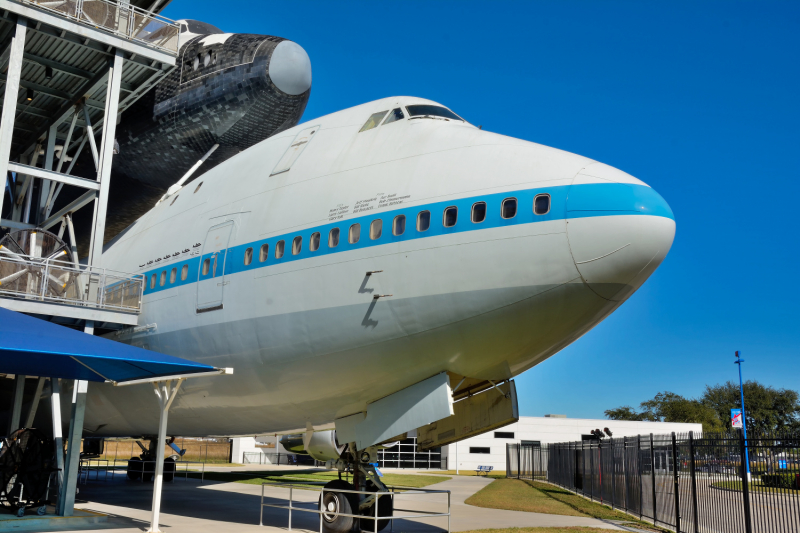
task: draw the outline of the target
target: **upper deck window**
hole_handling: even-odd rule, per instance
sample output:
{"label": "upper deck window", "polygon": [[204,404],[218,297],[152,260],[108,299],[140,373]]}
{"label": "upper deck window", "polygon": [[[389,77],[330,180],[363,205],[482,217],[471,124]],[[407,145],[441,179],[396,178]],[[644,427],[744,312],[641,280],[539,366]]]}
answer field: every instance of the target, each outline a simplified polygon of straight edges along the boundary
{"label": "upper deck window", "polygon": [[378,126],[388,111],[383,111],[372,114],[366,122],[359,131],[360,132],[366,131],[374,128]]}
{"label": "upper deck window", "polygon": [[339,240],[339,228],[332,228],[329,233],[328,244],[329,248],[334,248],[338,246]]}
{"label": "upper deck window", "polygon": [[509,219],[515,217],[517,210],[517,202],[516,198],[508,198],[502,201],[501,216],[505,219]]}
{"label": "upper deck window", "polygon": [[440,106],[424,104],[417,105],[405,106],[411,118],[420,117],[418,118],[433,117],[438,117],[450,120],[456,120],[464,122],[466,121],[448,109]]}
{"label": "upper deck window", "polygon": [[276,259],[279,259],[283,257],[284,253],[285,245],[285,240],[281,240],[276,243],[275,250],[275,255]]}
{"label": "upper deck window", "polygon": [[360,238],[360,224],[357,223],[350,226],[348,237],[349,243],[353,244],[358,242]]}
{"label": "upper deck window", "polygon": [[251,264],[253,256],[253,249],[252,247],[248,247],[245,251],[244,258],[244,265],[247,266]]}
{"label": "upper deck window", "polygon": [[534,208],[534,214],[539,215],[543,215],[548,213],[550,209],[550,204],[551,198],[549,194],[540,194],[535,196],[533,208]]}
{"label": "upper deck window", "polygon": [[472,206],[472,210],[471,217],[473,223],[480,223],[484,221],[486,217],[486,202],[477,202]]}
{"label": "upper deck window", "polygon": [[405,117],[401,109],[400,108],[396,108],[390,112],[388,117],[385,121],[383,125],[398,121],[403,120]]}
{"label": "upper deck window", "polygon": [[188,264],[184,264],[181,270],[181,280],[183,281],[187,279],[188,273]]}
{"label": "upper deck window", "polygon": [[382,233],[382,219],[376,219],[371,222],[370,227],[370,239],[375,240],[381,237]]}
{"label": "upper deck window", "polygon": [[298,236],[293,239],[292,248],[292,253],[293,255],[297,255],[301,252],[302,246],[302,236]]}
{"label": "upper deck window", "polygon": [[313,252],[318,250],[320,245],[320,232],[316,232],[311,235],[309,243],[309,250]]}
{"label": "upper deck window", "polygon": [[260,247],[259,258],[259,262],[264,262],[267,260],[269,251],[269,246],[268,244],[264,244]]}
{"label": "upper deck window", "polygon": [[451,206],[446,208],[443,215],[443,225],[446,227],[452,227],[456,225],[457,219],[457,206]]}
{"label": "upper deck window", "polygon": [[419,213],[417,217],[417,230],[421,232],[428,230],[430,226],[430,211],[425,210]]}
{"label": "upper deck window", "polygon": [[398,236],[403,234],[405,230],[406,220],[406,215],[399,215],[394,218],[393,223],[393,235]]}
{"label": "upper deck window", "polygon": [[171,284],[175,283],[175,282],[177,278],[177,268],[172,268],[170,273],[170,277],[169,282]]}

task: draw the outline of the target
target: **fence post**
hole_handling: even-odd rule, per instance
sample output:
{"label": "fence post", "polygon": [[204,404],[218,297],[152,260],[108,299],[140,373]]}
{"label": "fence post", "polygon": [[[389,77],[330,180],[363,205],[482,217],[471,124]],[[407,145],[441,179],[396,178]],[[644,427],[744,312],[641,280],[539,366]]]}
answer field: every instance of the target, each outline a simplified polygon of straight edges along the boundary
{"label": "fence post", "polygon": [[653,511],[653,515],[654,525],[656,524],[657,518],[656,491],[656,477],[655,472],[654,449],[654,442],[653,435],[654,434],[650,433],[650,451],[651,465],[652,487]]}
{"label": "fence post", "polygon": [[517,479],[521,479],[521,443],[517,445]]}
{"label": "fence post", "polygon": [[694,533],[699,533],[698,501],[696,478],[696,474],[695,453],[693,431],[689,431],[689,437],[690,465],[691,484],[694,526]]}
{"label": "fence post", "polygon": [[624,494],[623,503],[625,511],[628,511],[629,507],[628,498],[628,488],[629,484],[627,462],[627,437],[623,437],[623,441],[622,462],[623,470],[624,486],[623,490]]}
{"label": "fence post", "polygon": [[748,482],[747,473],[749,465],[746,464],[746,442],[742,432],[740,432],[740,468],[743,497],[745,528],[746,533],[752,533],[751,518],[751,513]]}
{"label": "fence post", "polygon": [[679,466],[677,454],[677,450],[676,433],[672,431],[671,436],[672,447],[673,467],[674,491],[675,513],[675,522],[676,532],[680,532],[680,507]]}

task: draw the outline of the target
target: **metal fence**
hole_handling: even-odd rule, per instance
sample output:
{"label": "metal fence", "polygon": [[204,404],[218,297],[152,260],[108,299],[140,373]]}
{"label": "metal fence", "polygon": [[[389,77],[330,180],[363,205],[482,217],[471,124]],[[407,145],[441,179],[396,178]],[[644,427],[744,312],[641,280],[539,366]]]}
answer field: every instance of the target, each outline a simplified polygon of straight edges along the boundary
{"label": "metal fence", "polygon": [[751,436],[745,441],[741,434],[708,434],[696,436],[691,432],[687,435],[648,435],[579,442],[549,444],[545,449],[513,444],[507,446],[507,476],[523,479],[543,479],[594,500],[679,532],[706,533],[800,532],[800,434],[776,434]]}
{"label": "metal fence", "polygon": [[177,55],[179,36],[179,27],[177,23],[164,17],[131,5],[122,0],[16,0],[22,3],[31,4],[85,24],[108,31],[120,37],[131,40],[172,53]]}

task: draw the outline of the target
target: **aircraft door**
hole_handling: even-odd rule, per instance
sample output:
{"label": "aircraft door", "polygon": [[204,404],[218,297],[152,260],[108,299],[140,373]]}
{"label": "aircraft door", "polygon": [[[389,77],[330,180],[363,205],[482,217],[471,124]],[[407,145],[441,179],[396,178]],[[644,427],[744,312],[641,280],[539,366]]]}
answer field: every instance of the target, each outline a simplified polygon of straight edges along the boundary
{"label": "aircraft door", "polygon": [[223,298],[225,282],[224,274],[228,243],[234,225],[234,221],[227,221],[209,229],[203,248],[199,270],[197,288],[197,312],[212,311],[223,308]]}

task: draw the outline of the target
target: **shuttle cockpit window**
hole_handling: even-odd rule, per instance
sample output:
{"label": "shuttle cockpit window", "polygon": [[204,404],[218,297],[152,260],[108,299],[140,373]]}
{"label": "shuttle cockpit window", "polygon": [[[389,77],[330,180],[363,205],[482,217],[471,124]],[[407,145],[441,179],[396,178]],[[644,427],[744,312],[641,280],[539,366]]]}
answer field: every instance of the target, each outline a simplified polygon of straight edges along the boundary
{"label": "shuttle cockpit window", "polygon": [[339,240],[339,232],[340,234],[339,228],[332,228],[329,233],[328,244],[329,248],[334,248],[338,246]]}
{"label": "shuttle cockpit window", "polygon": [[298,236],[293,239],[292,246],[292,255],[297,255],[301,252],[302,246],[302,236]]}
{"label": "shuttle cockpit window", "polygon": [[403,120],[405,117],[402,110],[400,108],[396,108],[390,112],[383,125],[398,121]]}
{"label": "shuttle cockpit window", "polygon": [[245,251],[244,258],[244,265],[247,266],[251,264],[253,256],[253,249],[252,247],[248,247]]}
{"label": "shuttle cockpit window", "polygon": [[452,227],[456,225],[457,219],[457,206],[451,206],[446,208],[443,215],[443,225],[446,227]]}
{"label": "shuttle cockpit window", "polygon": [[370,227],[370,239],[375,240],[381,237],[382,233],[382,219],[376,219],[371,222]]}
{"label": "shuttle cockpit window", "polygon": [[372,114],[366,122],[359,131],[360,132],[366,131],[374,128],[378,126],[381,122],[384,117],[389,111],[383,111]]}
{"label": "shuttle cockpit window", "polygon": [[309,245],[309,250],[313,252],[318,250],[320,245],[320,233],[318,232],[313,232],[310,238]]}
{"label": "shuttle cockpit window", "polygon": [[509,219],[515,217],[517,212],[517,198],[508,198],[502,201],[501,216],[505,219]]}
{"label": "shuttle cockpit window", "polygon": [[484,221],[486,217],[486,202],[477,202],[472,206],[471,219],[473,223],[480,223]]}
{"label": "shuttle cockpit window", "polygon": [[418,214],[417,219],[417,230],[421,232],[427,231],[430,226],[430,211],[423,211]]}
{"label": "shuttle cockpit window", "polygon": [[393,235],[398,236],[403,234],[405,230],[406,220],[406,215],[399,215],[394,218],[393,223],[393,227],[392,229]]}
{"label": "shuttle cockpit window", "polygon": [[466,121],[448,109],[440,106],[424,104],[414,105],[405,106],[411,119],[418,118],[439,118],[449,120],[456,120],[464,122]]}
{"label": "shuttle cockpit window", "polygon": [[550,209],[550,203],[551,199],[549,194],[540,194],[535,196],[533,208],[536,215],[543,215],[548,213]]}
{"label": "shuttle cockpit window", "polygon": [[275,255],[276,259],[278,259],[282,258],[284,254],[285,242],[284,240],[281,240],[276,243],[275,250]]}
{"label": "shuttle cockpit window", "polygon": [[267,260],[269,252],[269,246],[268,244],[264,244],[260,247],[259,258],[259,262],[264,262]]}
{"label": "shuttle cockpit window", "polygon": [[357,223],[350,226],[348,237],[349,243],[353,244],[358,242],[360,238],[360,224]]}
{"label": "shuttle cockpit window", "polygon": [[195,20],[185,20],[180,22],[180,33],[187,33],[185,32],[201,35],[221,34],[225,32],[210,24]]}

